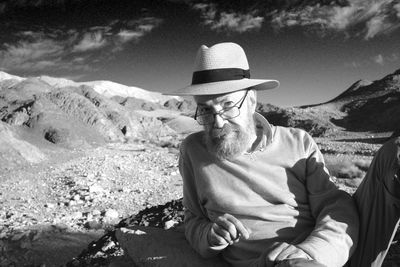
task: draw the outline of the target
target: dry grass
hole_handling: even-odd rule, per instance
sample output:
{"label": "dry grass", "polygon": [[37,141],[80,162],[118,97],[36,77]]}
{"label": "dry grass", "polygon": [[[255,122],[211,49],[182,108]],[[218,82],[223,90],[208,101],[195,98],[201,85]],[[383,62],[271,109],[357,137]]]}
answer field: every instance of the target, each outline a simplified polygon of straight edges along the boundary
{"label": "dry grass", "polygon": [[363,178],[371,162],[371,158],[362,158],[354,159],[350,157],[346,157],[326,157],[326,163],[327,167],[332,175],[338,178],[352,178],[350,179],[359,178]]}
{"label": "dry grass", "polygon": [[350,156],[331,156],[326,157],[326,165],[331,175],[335,177],[335,183],[342,189],[352,194],[358,187],[362,181],[368,169],[372,159],[372,157],[360,158],[353,158]]}

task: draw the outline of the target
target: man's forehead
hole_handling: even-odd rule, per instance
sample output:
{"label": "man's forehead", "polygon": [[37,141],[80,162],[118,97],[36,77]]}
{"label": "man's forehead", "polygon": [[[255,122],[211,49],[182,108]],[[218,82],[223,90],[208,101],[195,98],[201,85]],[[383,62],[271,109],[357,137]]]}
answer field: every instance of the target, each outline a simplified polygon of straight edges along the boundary
{"label": "man's forehead", "polygon": [[207,102],[216,103],[228,100],[233,100],[238,99],[241,97],[243,97],[243,90],[239,90],[241,91],[237,91],[225,94],[209,95],[202,95],[194,96],[194,99],[197,104],[206,104]]}

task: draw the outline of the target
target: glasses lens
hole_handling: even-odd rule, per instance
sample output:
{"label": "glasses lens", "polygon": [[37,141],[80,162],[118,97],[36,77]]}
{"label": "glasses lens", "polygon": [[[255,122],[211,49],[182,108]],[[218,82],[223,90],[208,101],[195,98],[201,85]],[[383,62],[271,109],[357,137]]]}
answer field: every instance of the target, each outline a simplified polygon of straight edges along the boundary
{"label": "glasses lens", "polygon": [[202,125],[212,124],[214,121],[214,115],[211,113],[207,114],[202,114],[197,116],[196,119],[199,124]]}
{"label": "glasses lens", "polygon": [[238,116],[239,116],[240,112],[239,108],[236,106],[235,106],[228,108],[224,109],[220,112],[220,116],[225,119],[229,119],[234,118]]}

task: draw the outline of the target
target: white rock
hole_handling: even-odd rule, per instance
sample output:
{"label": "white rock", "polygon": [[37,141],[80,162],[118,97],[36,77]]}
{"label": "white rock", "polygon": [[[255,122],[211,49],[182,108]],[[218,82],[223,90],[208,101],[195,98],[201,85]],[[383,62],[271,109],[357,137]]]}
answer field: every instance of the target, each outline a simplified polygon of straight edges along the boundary
{"label": "white rock", "polygon": [[108,209],[105,213],[105,215],[103,215],[107,218],[112,219],[117,219],[119,216],[118,211],[117,211],[113,209]]}
{"label": "white rock", "polygon": [[83,216],[82,212],[78,211],[74,212],[71,214],[71,216],[74,220],[75,219],[79,219],[83,217]]}
{"label": "white rock", "polygon": [[89,192],[93,193],[100,192],[104,191],[104,189],[100,186],[96,184],[93,185],[89,187]]}
{"label": "white rock", "polygon": [[91,213],[93,216],[97,216],[101,215],[101,212],[98,210],[96,209],[91,212]]}
{"label": "white rock", "polygon": [[168,220],[170,221],[166,221],[164,224],[164,229],[166,229],[166,230],[171,228],[177,224],[179,223],[173,220]]}
{"label": "white rock", "polygon": [[46,203],[45,206],[46,207],[51,209],[55,207],[55,204],[53,203]]}

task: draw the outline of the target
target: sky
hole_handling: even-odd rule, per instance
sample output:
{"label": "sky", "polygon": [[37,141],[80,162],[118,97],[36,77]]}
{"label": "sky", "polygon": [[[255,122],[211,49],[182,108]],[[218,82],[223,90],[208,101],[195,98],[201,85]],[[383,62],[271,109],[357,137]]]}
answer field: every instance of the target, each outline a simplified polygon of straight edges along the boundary
{"label": "sky", "polygon": [[382,78],[400,68],[400,0],[322,0],[242,0],[230,1],[202,0],[111,0],[0,0],[0,70],[15,75],[26,77],[44,75],[67,78],[77,81],[107,80],[152,91],[164,92],[182,88],[190,84],[197,50],[202,45],[211,46],[220,42],[235,42],[243,47],[248,59],[252,78],[280,80],[280,88],[259,92],[259,101],[285,107],[322,103],[334,98],[360,79],[372,81]]}

